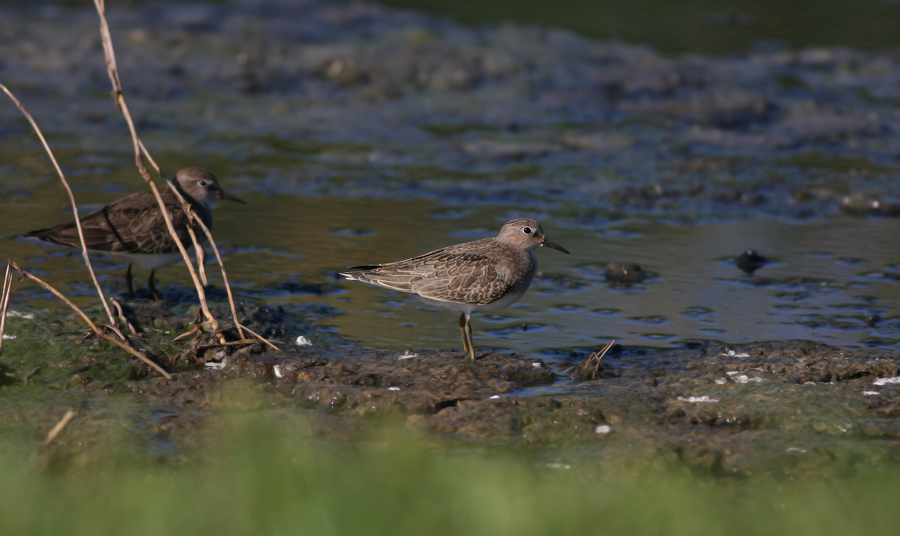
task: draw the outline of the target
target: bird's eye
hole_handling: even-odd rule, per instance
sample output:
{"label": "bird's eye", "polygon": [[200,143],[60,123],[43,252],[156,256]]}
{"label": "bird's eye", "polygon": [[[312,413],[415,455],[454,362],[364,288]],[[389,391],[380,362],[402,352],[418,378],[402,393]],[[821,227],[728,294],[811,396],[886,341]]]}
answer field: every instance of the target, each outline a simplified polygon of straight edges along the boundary
{"label": "bird's eye", "polygon": [[523,231],[526,234],[530,234],[532,233],[532,229],[529,227],[525,227],[524,226]]}
{"label": "bird's eye", "polygon": [[208,183],[207,182],[206,180],[202,180],[198,181],[199,186],[204,187],[206,187]]}

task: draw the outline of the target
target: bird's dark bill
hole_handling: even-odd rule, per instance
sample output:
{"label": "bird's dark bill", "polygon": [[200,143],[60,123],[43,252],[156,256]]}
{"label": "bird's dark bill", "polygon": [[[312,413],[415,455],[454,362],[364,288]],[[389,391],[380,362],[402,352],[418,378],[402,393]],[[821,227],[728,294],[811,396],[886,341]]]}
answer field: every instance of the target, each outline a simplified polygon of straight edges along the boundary
{"label": "bird's dark bill", "polygon": [[569,254],[568,250],[556,243],[549,240],[550,239],[543,238],[545,239],[541,242],[541,246],[552,248],[560,251],[564,253]]}
{"label": "bird's dark bill", "polygon": [[219,193],[220,198],[229,200],[237,202],[243,204],[247,204],[247,202],[228,192],[221,189]]}

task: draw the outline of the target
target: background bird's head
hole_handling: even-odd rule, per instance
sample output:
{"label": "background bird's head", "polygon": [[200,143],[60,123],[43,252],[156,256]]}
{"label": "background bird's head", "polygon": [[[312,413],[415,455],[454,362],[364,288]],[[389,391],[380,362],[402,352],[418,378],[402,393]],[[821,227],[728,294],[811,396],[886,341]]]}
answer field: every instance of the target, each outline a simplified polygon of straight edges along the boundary
{"label": "background bird's head", "polygon": [[213,199],[226,199],[245,204],[247,203],[239,198],[223,190],[217,181],[216,177],[209,171],[202,168],[193,167],[183,169],[176,174],[176,180],[182,193],[188,196],[196,202],[201,203],[205,203]]}

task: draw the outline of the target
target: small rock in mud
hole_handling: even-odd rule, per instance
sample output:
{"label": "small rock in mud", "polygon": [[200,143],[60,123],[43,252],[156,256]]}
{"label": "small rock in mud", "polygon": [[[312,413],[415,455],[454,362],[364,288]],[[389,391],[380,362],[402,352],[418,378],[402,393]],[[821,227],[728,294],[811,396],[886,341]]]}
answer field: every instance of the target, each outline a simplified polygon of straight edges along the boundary
{"label": "small rock in mud", "polygon": [[769,264],[771,261],[754,250],[750,249],[734,258],[735,265],[744,272],[749,275],[753,275],[754,272],[767,264]]}
{"label": "small rock in mud", "polygon": [[624,285],[628,285],[643,282],[648,276],[637,263],[632,263],[619,264],[615,263],[609,263],[606,268],[605,277],[608,282]]}

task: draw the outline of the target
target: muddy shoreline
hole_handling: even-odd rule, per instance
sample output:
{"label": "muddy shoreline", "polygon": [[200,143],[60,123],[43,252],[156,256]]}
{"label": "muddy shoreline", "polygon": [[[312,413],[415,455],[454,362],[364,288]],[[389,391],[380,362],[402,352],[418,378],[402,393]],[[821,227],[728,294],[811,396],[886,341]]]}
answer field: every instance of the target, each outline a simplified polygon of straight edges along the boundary
{"label": "muddy shoreline", "polygon": [[[4,379],[0,429],[25,428],[34,438],[51,426],[63,407],[74,407],[80,413],[71,429],[55,442],[50,463],[60,467],[89,464],[124,450],[137,459],[191,460],[223,415],[248,412],[252,419],[299,422],[314,435],[340,441],[358,440],[380,427],[397,427],[444,448],[450,445],[479,448],[510,447],[550,459],[592,465],[631,463],[639,465],[679,464],[716,476],[793,476],[842,473],[897,460],[900,431],[900,359],[877,351],[850,351],[807,343],[770,343],[729,347],[699,344],[675,350],[614,347],[588,381],[572,378],[571,367],[589,358],[583,355],[552,365],[506,353],[480,351],[473,365],[461,351],[410,350],[406,352],[366,350],[334,336],[303,347],[288,343],[277,353],[260,344],[237,347],[192,347],[190,341],[169,344],[169,328],[183,321],[173,315],[171,323],[147,329],[137,342],[145,348],[169,348],[167,367],[175,373],[172,380],[163,379],[145,364],[123,357],[104,344],[72,343],[71,359],[34,366],[35,360],[7,359]],[[254,328],[272,335],[285,331],[284,316],[276,310],[244,305],[242,311]],[[138,299],[130,304],[135,323],[159,317],[160,304]],[[52,322],[66,325],[71,319]]]}

